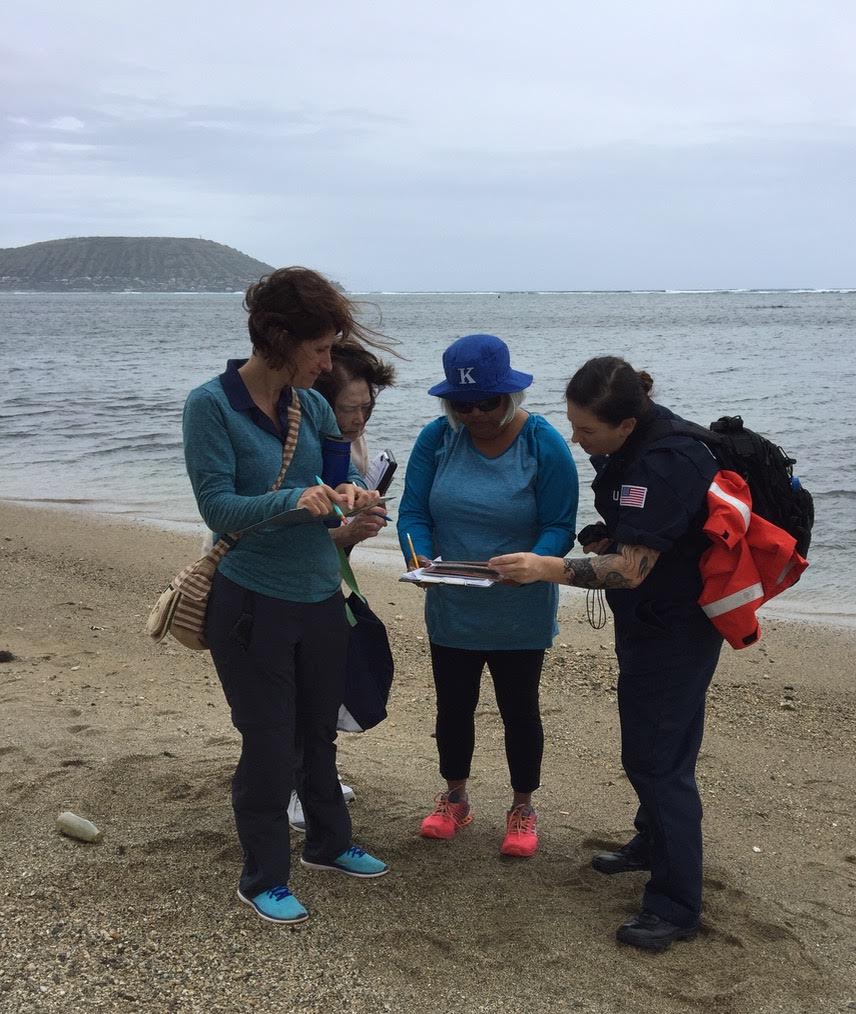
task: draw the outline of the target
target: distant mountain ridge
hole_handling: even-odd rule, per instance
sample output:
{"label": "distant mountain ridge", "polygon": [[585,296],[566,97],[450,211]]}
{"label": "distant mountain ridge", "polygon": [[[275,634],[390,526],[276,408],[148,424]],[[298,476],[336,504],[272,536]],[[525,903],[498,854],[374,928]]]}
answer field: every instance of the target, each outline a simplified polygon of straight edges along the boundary
{"label": "distant mountain ridge", "polygon": [[272,266],[248,256],[228,246],[205,239],[157,237],[81,237],[40,242],[20,247],[0,249],[0,291],[140,291],[173,292],[177,291],[228,292],[243,290],[249,283],[274,270]]}

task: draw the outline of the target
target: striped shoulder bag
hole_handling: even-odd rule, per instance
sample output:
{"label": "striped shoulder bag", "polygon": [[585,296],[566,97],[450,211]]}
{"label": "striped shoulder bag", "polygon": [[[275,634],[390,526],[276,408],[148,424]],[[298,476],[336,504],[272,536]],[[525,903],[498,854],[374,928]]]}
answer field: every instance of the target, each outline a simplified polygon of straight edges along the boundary
{"label": "striped shoulder bag", "polygon": [[[206,611],[214,574],[221,560],[240,538],[243,533],[239,532],[222,536],[209,552],[200,559],[188,565],[173,578],[152,609],[146,625],[146,633],[158,643],[170,634],[183,645],[194,650],[204,650],[208,647],[204,636]],[[293,388],[293,399],[289,414],[289,428],[284,442],[281,469],[270,491],[277,491],[283,482],[297,444],[301,418],[301,408],[297,392]]]}

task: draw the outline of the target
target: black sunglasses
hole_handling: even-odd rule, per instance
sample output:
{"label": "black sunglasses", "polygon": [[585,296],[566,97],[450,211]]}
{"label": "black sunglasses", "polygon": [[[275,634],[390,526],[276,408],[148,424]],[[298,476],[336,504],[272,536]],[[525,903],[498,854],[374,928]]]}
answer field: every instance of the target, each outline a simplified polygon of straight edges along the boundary
{"label": "black sunglasses", "polygon": [[474,409],[478,409],[482,413],[492,412],[498,408],[502,402],[502,394],[484,399],[470,402],[452,401],[450,403],[454,412],[460,415],[466,415],[471,413]]}

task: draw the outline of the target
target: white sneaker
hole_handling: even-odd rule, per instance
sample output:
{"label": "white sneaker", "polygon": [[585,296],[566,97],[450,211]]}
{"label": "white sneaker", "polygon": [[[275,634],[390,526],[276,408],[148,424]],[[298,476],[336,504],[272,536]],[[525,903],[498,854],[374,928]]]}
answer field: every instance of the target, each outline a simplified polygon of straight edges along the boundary
{"label": "white sneaker", "polygon": [[306,825],[302,805],[296,791],[292,791],[291,798],[287,809],[289,824],[292,829],[299,832],[305,833],[306,829]]}
{"label": "white sneaker", "polygon": [[[306,828],[306,823],[302,805],[296,791],[293,790],[289,804],[287,809],[289,824],[292,829],[305,834]],[[340,783],[340,785],[343,797],[348,804],[355,799],[355,792],[350,786]]]}

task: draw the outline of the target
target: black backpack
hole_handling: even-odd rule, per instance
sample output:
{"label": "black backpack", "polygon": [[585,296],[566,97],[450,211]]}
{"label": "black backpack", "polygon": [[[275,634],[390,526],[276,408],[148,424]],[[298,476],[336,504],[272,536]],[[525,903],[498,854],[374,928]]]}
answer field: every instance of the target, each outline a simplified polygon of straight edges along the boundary
{"label": "black backpack", "polygon": [[645,435],[645,444],[673,434],[691,436],[706,444],[723,469],[737,472],[747,483],[751,491],[753,512],[786,531],[796,539],[796,550],[802,557],[807,556],[814,519],[813,497],[793,474],[794,459],[779,446],[745,426],[741,416],[723,416],[706,428],[690,421],[665,419],[656,421]]}

